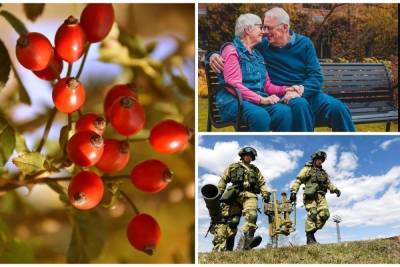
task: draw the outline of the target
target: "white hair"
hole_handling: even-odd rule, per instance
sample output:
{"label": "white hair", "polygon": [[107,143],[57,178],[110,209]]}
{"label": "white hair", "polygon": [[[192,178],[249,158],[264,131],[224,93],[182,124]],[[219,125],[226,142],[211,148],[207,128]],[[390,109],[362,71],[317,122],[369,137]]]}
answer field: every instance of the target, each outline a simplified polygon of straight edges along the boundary
{"label": "white hair", "polygon": [[254,14],[248,13],[244,14],[242,14],[237,18],[235,28],[235,36],[242,37],[245,32],[245,29],[249,27],[253,26],[256,24],[261,24],[262,22],[261,18],[258,16]]}
{"label": "white hair", "polygon": [[277,20],[277,24],[285,24],[289,26],[290,26],[290,19],[288,13],[283,9],[279,7],[275,7],[265,12],[265,17],[272,17],[276,19]]}

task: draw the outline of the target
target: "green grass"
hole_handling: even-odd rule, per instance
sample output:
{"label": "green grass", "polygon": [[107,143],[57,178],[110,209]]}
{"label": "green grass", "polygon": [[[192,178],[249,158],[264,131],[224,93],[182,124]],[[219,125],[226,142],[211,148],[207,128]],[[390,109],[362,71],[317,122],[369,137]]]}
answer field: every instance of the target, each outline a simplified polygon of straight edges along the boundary
{"label": "green grass", "polygon": [[362,241],[346,242],[338,244],[332,244],[303,246],[276,248],[257,249],[249,251],[218,252],[206,253],[199,253],[199,263],[204,264],[229,263],[234,263],[249,264],[253,263],[266,264],[295,264],[299,263],[304,264],[375,264],[381,263],[400,264],[400,242],[393,239],[381,239],[383,240]]}
{"label": "green grass", "polygon": [[[208,105],[207,98],[203,98],[199,97],[198,100],[198,128],[199,132],[206,132],[207,119],[208,111]],[[356,132],[386,132],[386,123],[372,123],[370,124],[356,124]],[[212,130],[216,132],[233,132],[235,128],[231,127],[226,127],[224,128],[218,128],[220,129],[213,128]],[[317,127],[315,130],[318,132],[329,132],[332,130],[327,127]],[[398,123],[392,123],[391,128],[391,132],[398,132]]]}

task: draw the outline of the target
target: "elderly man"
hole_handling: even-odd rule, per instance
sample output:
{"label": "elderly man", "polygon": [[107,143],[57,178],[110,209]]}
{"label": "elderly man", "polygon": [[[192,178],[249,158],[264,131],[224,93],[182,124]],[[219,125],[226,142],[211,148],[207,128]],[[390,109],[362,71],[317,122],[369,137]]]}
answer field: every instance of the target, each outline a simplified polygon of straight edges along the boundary
{"label": "elderly man", "polygon": [[[262,41],[256,48],[262,55],[266,63],[266,67],[272,82],[277,85],[300,85],[304,90],[302,97],[306,99],[310,108],[314,114],[314,118],[309,116],[304,116],[293,121],[293,131],[313,131],[316,122],[327,124],[335,131],[355,131],[354,125],[351,118],[351,114],[348,108],[340,101],[322,92],[321,88],[323,81],[323,76],[320,66],[313,44],[309,38],[291,31],[289,26],[290,22],[289,15],[281,8],[275,7],[265,13],[263,29],[265,38]],[[218,54],[213,54],[210,59],[211,67],[218,72],[223,70],[224,61]],[[288,105],[291,106],[290,96],[287,96]]]}

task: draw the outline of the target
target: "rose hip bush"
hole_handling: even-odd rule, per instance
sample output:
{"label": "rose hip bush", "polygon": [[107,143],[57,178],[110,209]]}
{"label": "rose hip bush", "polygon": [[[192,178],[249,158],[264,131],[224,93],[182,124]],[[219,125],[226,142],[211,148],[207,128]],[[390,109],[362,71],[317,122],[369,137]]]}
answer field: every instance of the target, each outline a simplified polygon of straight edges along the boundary
{"label": "rose hip bush", "polygon": [[[163,237],[163,226],[158,223],[156,216],[149,214],[133,201],[133,197],[122,189],[122,182],[127,181],[137,190],[144,192],[151,199],[155,193],[165,190],[173,179],[173,172],[161,158],[173,157],[185,152],[192,143],[192,129],[181,122],[167,117],[154,121],[154,115],[150,126],[146,117],[152,106],[145,108],[142,103],[139,87],[133,82],[125,84],[118,83],[108,86],[107,92],[102,100],[103,113],[96,112],[88,96],[90,92],[81,79],[89,49],[93,43],[102,42],[109,35],[115,21],[115,12],[112,4],[87,4],[81,13],[79,19],[71,15],[61,22],[55,36],[50,37],[38,32],[29,32],[23,24],[10,13],[2,10],[0,14],[12,25],[19,35],[15,48],[17,62],[40,79],[49,81],[52,85],[52,98],[54,106],[46,117],[46,123],[42,138],[35,149],[27,149],[23,137],[4,116],[0,115],[0,141],[2,146],[0,156],[0,164],[4,165],[10,158],[20,172],[6,179],[0,178],[0,192],[6,192],[21,187],[27,187],[30,191],[37,184],[46,184],[58,194],[68,209],[72,209],[78,221],[86,217],[87,223],[94,219],[88,217],[91,211],[100,208],[112,208],[115,201],[121,201],[130,205],[133,215],[126,227],[126,238],[133,248],[149,255],[154,255]],[[100,251],[86,253],[79,251],[80,227],[73,227],[71,243],[67,253],[67,262],[87,262],[96,257]],[[59,150],[55,157],[44,151],[48,136],[56,116],[66,116],[67,124],[62,127],[59,134]],[[136,164],[129,164],[131,157],[135,157],[135,146],[136,142],[147,142],[152,151],[152,158],[135,160]],[[176,64],[176,57],[169,66],[172,80],[178,88],[182,87],[188,97],[188,85],[183,77],[175,75],[171,70]],[[2,67],[0,77],[4,83],[8,80],[9,69]],[[0,53],[7,53],[6,49],[0,39]],[[80,61],[79,70],[74,72],[72,66]],[[55,174],[69,172],[70,176],[61,176]],[[154,73],[146,78],[151,81],[155,79]],[[18,142],[23,144],[24,149],[18,149]],[[4,63],[11,66],[9,57],[6,57],[9,62]],[[66,189],[61,183],[68,183]],[[114,175],[118,172],[126,173]],[[147,54],[152,51],[150,47]]]}

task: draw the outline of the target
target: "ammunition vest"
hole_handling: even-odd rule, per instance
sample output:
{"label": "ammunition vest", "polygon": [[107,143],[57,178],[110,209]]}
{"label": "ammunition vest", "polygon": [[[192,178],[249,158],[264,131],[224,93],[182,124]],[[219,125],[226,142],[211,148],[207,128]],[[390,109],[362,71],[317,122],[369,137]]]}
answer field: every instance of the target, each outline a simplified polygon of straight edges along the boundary
{"label": "ammunition vest", "polygon": [[260,188],[258,184],[258,173],[259,171],[257,167],[251,164],[246,168],[239,163],[234,163],[230,171],[230,176],[232,184],[237,186],[238,190],[241,192],[247,191],[252,193],[259,194],[260,192]]}
{"label": "ammunition vest", "polygon": [[309,177],[307,181],[305,183],[305,194],[309,196],[313,195],[317,192],[321,192],[326,193],[328,189],[328,174],[321,168],[314,167],[312,166],[309,171],[307,175]]}

